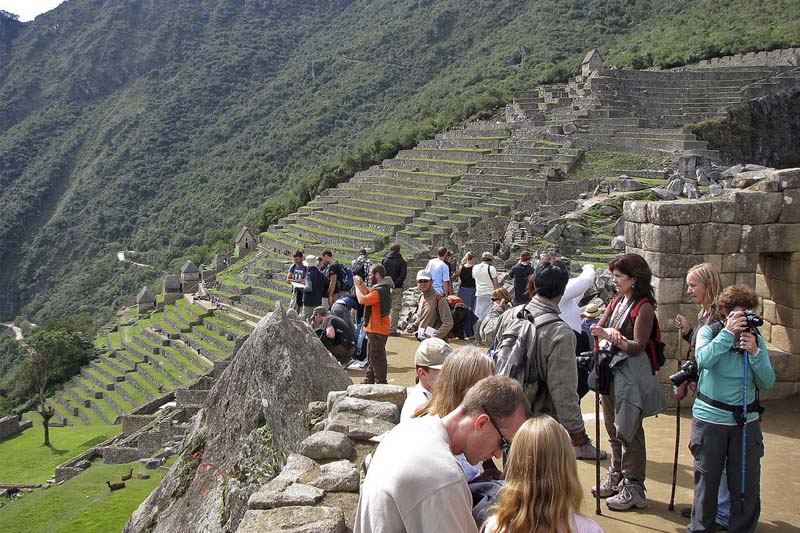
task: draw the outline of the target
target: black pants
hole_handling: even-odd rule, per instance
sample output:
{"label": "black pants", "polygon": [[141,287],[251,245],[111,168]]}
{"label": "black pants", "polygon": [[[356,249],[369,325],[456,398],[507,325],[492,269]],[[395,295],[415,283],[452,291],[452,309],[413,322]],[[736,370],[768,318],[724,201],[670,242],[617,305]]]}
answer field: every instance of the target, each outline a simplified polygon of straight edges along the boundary
{"label": "black pants", "polygon": [[[589,370],[578,368],[578,384],[577,391],[579,398],[579,402],[590,390],[588,383]],[[591,351],[593,347],[587,336],[582,333],[576,332],[573,330],[576,336],[576,356],[577,356],[586,351]]]}

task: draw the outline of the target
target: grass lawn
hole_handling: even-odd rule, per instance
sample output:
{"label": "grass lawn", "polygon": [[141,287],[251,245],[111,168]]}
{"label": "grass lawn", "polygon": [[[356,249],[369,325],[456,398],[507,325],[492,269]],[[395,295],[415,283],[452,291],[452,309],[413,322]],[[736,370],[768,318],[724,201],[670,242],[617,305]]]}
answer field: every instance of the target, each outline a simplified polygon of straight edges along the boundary
{"label": "grass lawn", "polygon": [[[48,489],[37,489],[21,498],[10,502],[0,510],[0,522],[4,531],[24,531],[28,533],[79,533],[101,533],[121,531],[131,514],[158,484],[163,476],[163,472],[159,470],[145,470],[151,475],[150,479],[142,480],[135,477],[136,471],[145,471],[139,463],[104,465],[99,458],[84,472],[60,485],[56,485]],[[127,488],[111,492],[105,481],[117,482],[131,467],[134,471],[134,478],[125,482]]]}
{"label": "grass lawn", "polygon": [[[29,429],[18,435],[4,440],[0,444],[0,483],[13,484],[11,483],[28,484],[43,483],[54,474],[55,467],[115,435],[121,431],[121,425],[50,427],[51,448],[43,446],[43,431],[41,427],[41,417],[34,413],[29,413],[25,416],[34,421],[34,427]],[[3,508],[0,512],[0,523],[4,523],[3,512]],[[17,529],[0,528],[10,532]]]}

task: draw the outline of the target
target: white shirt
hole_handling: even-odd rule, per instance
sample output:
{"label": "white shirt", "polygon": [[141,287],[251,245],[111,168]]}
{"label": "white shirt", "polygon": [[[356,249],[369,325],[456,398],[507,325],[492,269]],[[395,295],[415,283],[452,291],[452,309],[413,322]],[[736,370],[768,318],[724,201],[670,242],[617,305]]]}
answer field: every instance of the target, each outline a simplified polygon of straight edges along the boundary
{"label": "white shirt", "polygon": [[448,264],[437,257],[430,260],[427,264],[426,269],[431,275],[434,289],[441,294],[444,294],[444,289],[443,282],[450,282],[450,269]]}
{"label": "white shirt", "polygon": [[439,416],[424,416],[399,424],[385,436],[375,452],[361,490],[353,529],[353,533],[478,533],[477,527],[471,514],[472,497],[463,473],[452,453],[449,436]]}
{"label": "white shirt", "polygon": [[[570,518],[570,524],[571,530],[575,533],[604,533],[604,531],[598,523],[587,517],[579,514],[572,514]],[[484,527],[484,533],[503,533],[496,530],[496,521],[494,516],[490,516],[486,521]]]}
{"label": "white shirt", "polygon": [[580,275],[569,280],[561,300],[558,305],[560,310],[560,316],[575,332],[581,332],[581,320],[580,315],[581,311],[578,303],[585,293],[594,283],[596,275],[594,264],[585,264]]}
{"label": "white shirt", "polygon": [[482,262],[473,267],[473,275],[476,285],[476,296],[482,296],[489,295],[495,288],[492,280],[494,280],[497,276],[497,271],[494,266],[484,262]]}
{"label": "white shirt", "polygon": [[407,388],[407,397],[404,403],[401,411],[400,422],[401,422],[411,419],[413,415],[420,406],[427,402],[431,395],[429,391],[422,386],[422,383],[418,383],[413,387]]}

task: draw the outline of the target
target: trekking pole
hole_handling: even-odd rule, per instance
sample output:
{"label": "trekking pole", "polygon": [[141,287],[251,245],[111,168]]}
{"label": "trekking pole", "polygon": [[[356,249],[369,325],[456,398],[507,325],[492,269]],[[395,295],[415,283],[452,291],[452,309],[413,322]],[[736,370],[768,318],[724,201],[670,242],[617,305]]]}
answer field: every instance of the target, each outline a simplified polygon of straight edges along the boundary
{"label": "trekking pole", "polygon": [[746,480],[746,450],[747,428],[747,391],[748,371],[749,355],[747,351],[743,349],[743,398],[742,402],[743,408],[742,421],[743,419],[742,430],[742,446],[741,459],[742,463],[741,470],[741,487],[740,502],[742,506],[744,505]]}
{"label": "trekking pole", "polygon": [[595,511],[596,515],[601,515],[600,492],[600,412],[600,388],[599,355],[595,350],[595,446],[596,450],[595,459],[595,486],[596,488],[595,493],[596,507]]}
{"label": "trekking pole", "polygon": [[[676,432],[673,464],[672,481],[670,499],[668,507],[669,511],[674,511],[675,506],[674,505],[677,477],[677,472],[679,455],[681,414],[681,402],[679,394],[678,395],[676,390],[675,398],[676,406]],[[683,330],[679,330],[677,337],[676,348],[675,352],[677,361],[681,361],[680,360],[681,334]]]}

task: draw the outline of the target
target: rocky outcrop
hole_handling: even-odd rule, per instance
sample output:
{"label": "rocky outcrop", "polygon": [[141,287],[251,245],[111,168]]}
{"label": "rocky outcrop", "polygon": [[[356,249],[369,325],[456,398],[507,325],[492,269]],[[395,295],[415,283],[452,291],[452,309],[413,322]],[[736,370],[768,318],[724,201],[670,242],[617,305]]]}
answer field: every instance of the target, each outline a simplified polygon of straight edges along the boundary
{"label": "rocky outcrop", "polygon": [[325,400],[329,391],[345,389],[350,383],[350,379],[305,323],[287,316],[279,307],[261,321],[209,394],[203,409],[194,417],[192,430],[185,440],[179,458],[157,488],[134,513],[125,528],[126,532],[153,531],[189,531],[220,532],[236,530],[245,512],[249,497],[279,472],[287,457],[308,434],[305,422],[304,411],[309,402]]}

